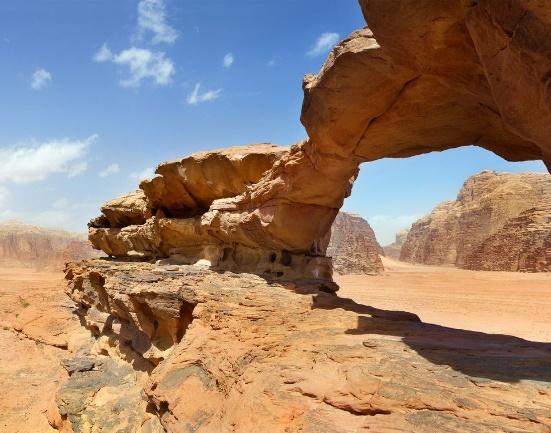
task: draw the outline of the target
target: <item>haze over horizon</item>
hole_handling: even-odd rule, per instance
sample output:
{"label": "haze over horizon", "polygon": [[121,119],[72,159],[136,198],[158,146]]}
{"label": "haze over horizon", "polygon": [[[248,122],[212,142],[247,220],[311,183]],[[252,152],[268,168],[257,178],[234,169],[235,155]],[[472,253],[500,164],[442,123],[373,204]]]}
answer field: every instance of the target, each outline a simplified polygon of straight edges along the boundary
{"label": "haze over horizon", "polygon": [[[199,0],[135,0],[83,2],[64,0],[53,2],[7,0],[0,4],[0,53],[4,61],[0,74],[3,99],[0,105],[0,114],[4,127],[0,131],[0,220],[15,219],[47,227],[83,232],[89,219],[97,215],[101,203],[136,188],[140,178],[151,175],[154,165],[198,151],[261,141],[289,145],[307,136],[299,120],[302,100],[302,75],[318,71],[332,46],[364,23],[356,0],[346,2],[285,0],[275,4],[250,0],[235,2],[209,2],[208,6]],[[453,199],[467,177],[482,170],[513,171],[547,171],[541,162],[509,163],[483,149],[468,147],[406,159],[377,161],[365,165],[343,209],[360,214],[371,223],[381,244],[391,243],[397,230],[407,227],[442,201]]]}

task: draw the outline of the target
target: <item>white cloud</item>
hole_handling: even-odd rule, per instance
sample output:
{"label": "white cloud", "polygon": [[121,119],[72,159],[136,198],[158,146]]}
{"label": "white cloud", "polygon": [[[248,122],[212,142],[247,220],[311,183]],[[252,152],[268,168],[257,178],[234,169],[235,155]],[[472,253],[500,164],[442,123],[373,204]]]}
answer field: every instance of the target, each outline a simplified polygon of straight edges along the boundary
{"label": "white cloud", "polygon": [[120,167],[117,163],[113,163],[113,164],[108,165],[105,169],[99,172],[98,175],[99,177],[104,178],[117,173],[120,171]]}
{"label": "white cloud", "polygon": [[141,0],[138,4],[138,29],[136,37],[139,40],[143,39],[144,35],[149,33],[152,34],[152,38],[151,42],[155,44],[162,43],[174,43],[178,36],[178,32],[167,23],[167,19],[166,8],[163,0]]}
{"label": "white cloud", "polygon": [[108,47],[106,43],[104,43],[100,49],[94,54],[93,59],[95,62],[99,62],[99,63],[108,61],[112,61],[114,56],[110,49]]}
{"label": "white cloud", "polygon": [[1,186],[0,184],[0,207],[5,205],[6,202],[9,195],[9,191],[5,186]]}
{"label": "white cloud", "polygon": [[155,176],[154,168],[150,167],[138,172],[134,172],[130,174],[130,178],[134,180],[140,181],[152,178],[154,176]]}
{"label": "white cloud", "polygon": [[229,68],[234,62],[234,55],[230,52],[225,55],[223,59],[223,65],[225,68]]}
{"label": "white cloud", "polygon": [[32,89],[36,90],[40,90],[44,88],[50,84],[52,80],[51,73],[44,69],[37,69],[32,75],[31,85]]}
{"label": "white cloud", "polygon": [[383,245],[387,245],[394,242],[396,233],[404,229],[409,229],[414,222],[421,218],[424,214],[419,214],[402,215],[395,215],[391,216],[387,215],[376,215],[367,219],[370,225],[373,229],[380,244]]}
{"label": "white cloud", "polygon": [[307,56],[314,57],[325,54],[329,51],[335,46],[339,39],[339,34],[337,33],[326,32],[326,33],[321,34],[318,38],[316,42],[312,47],[307,53]]}
{"label": "white cloud", "polygon": [[129,69],[129,77],[120,81],[120,84],[125,87],[139,87],[143,80],[150,78],[158,85],[165,85],[171,83],[171,78],[175,71],[172,61],[162,52],[156,52],[146,49],[132,47],[115,54],[108,48],[106,44],[103,44],[99,51],[93,57],[94,61],[101,63],[106,62],[111,62],[118,65],[127,66]]}
{"label": "white cloud", "polygon": [[86,170],[88,164],[84,161],[90,146],[98,136],[94,135],[84,140],[71,140],[65,139],[48,141],[41,143],[33,143],[28,145],[0,148],[0,182],[28,183],[40,181],[55,173],[64,173],[71,177],[79,174]]}
{"label": "white cloud", "polygon": [[209,90],[200,94],[200,83],[197,83],[194,88],[193,92],[187,97],[187,103],[191,105],[196,105],[203,102],[211,101],[217,99],[221,95],[222,89],[213,90]]}

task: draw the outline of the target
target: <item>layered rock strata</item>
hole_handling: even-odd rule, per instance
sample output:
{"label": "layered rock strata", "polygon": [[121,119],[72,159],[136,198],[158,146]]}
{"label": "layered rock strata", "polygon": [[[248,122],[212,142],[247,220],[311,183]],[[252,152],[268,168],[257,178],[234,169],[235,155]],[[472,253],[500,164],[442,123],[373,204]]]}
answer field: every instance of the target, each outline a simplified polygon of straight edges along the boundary
{"label": "layered rock strata", "polygon": [[[164,249],[151,240],[159,238],[156,220],[145,226],[114,227],[106,224],[107,216],[92,224],[91,240],[110,255],[123,256],[131,253],[168,255],[170,248],[187,250],[195,261],[207,255],[212,263],[211,253],[190,251],[200,238],[203,243],[225,245],[213,255],[255,255],[255,264],[247,268],[250,258],[235,261],[237,268],[249,270],[259,267],[275,274],[286,271],[272,269],[266,259],[282,253],[294,255],[317,271],[309,273],[327,276],[327,262],[324,258],[330,227],[353,183],[360,163],[387,157],[404,157],[473,144],[487,149],[509,160],[541,159],[551,166],[551,100],[550,83],[551,19],[550,6],[544,2],[521,0],[442,1],[438,0],[409,1],[361,0],[360,5],[370,27],[356,31],[335,47],[319,73],[305,76],[301,120],[310,138],[273,157],[274,148],[250,159],[266,161],[258,165],[245,162],[248,158],[216,151],[203,157],[193,156],[158,168],[159,176],[141,186],[150,201],[152,218],[197,218],[185,224],[186,233],[179,242]],[[209,170],[209,160],[214,166],[228,168]],[[308,257],[314,257],[316,263],[310,264]]]}
{"label": "layered rock strata", "polygon": [[72,425],[74,431],[91,431],[89,425],[101,426],[106,431],[118,431],[108,426],[124,427],[126,432],[252,432],[268,428],[270,432],[356,432],[361,430],[425,433],[471,431],[497,432],[510,431],[548,432],[551,425],[550,345],[507,336],[484,334],[424,324],[413,314],[376,309],[317,290],[314,286],[268,282],[249,274],[218,273],[193,266],[169,266],[101,260],[96,260],[68,266],[69,295],[79,306],[83,322],[94,332],[104,353],[111,353],[114,360],[123,357],[149,376],[145,382],[137,380],[128,370],[101,355],[91,360],[78,358],[67,366],[74,372],[58,394],[59,414],[50,416],[66,427]]}
{"label": "layered rock strata", "polygon": [[517,217],[511,219],[500,229],[481,243],[466,259],[465,268],[479,270],[499,270],[529,272],[551,272],[551,201],[523,212]]}
{"label": "layered rock strata", "polygon": [[379,255],[384,255],[383,251],[376,239],[375,234],[369,224],[361,216],[344,212],[339,212],[331,228],[331,236],[328,248],[326,254],[331,257],[334,271],[341,275],[352,274],[374,274],[382,272],[385,269]]}
{"label": "layered rock strata", "polygon": [[[551,201],[551,175],[540,173],[502,173],[485,171],[471,177],[465,182],[458,195],[457,200],[439,205],[428,215],[413,224],[401,251],[401,259],[405,261],[437,265],[454,265],[479,270],[474,253],[484,241],[501,230],[511,219],[519,216],[524,211]],[[519,227],[522,220],[516,222],[517,230],[511,231],[505,236],[498,237],[503,241],[501,248],[506,249],[509,242],[514,243],[517,236],[519,243],[531,243],[526,237],[537,232]],[[493,268],[503,270],[511,270],[511,266],[498,265],[500,258],[495,253],[483,260],[479,253],[480,261],[488,263],[482,269]],[[495,266],[487,265],[495,259]],[[532,242],[537,243],[536,235]],[[499,239],[495,238],[493,243],[498,248],[495,242]]]}
{"label": "layered rock strata", "polygon": [[395,237],[395,242],[383,247],[384,255],[393,259],[399,259],[401,254],[402,247],[406,240],[410,229],[405,229],[398,232]]}

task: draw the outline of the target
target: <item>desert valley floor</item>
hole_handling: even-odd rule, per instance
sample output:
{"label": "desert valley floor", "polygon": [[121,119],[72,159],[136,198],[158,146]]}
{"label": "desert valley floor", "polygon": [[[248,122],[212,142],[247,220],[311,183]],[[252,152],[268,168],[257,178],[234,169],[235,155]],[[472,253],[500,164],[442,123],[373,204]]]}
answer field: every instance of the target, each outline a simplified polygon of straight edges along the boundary
{"label": "desert valley floor", "polygon": [[[532,341],[551,342],[551,275],[472,271],[408,264],[384,258],[386,272],[377,276],[344,276],[336,278],[341,287],[338,296],[351,298],[358,303],[384,310],[403,310],[417,314],[423,322],[441,325],[452,328],[510,335]],[[0,380],[3,392],[0,398],[0,433],[55,432],[48,424],[47,412],[59,383],[66,375],[60,364],[72,347],[78,347],[88,336],[71,312],[71,307],[63,292],[65,283],[61,272],[39,272],[24,268],[0,269]],[[538,298],[538,303],[529,302]]]}

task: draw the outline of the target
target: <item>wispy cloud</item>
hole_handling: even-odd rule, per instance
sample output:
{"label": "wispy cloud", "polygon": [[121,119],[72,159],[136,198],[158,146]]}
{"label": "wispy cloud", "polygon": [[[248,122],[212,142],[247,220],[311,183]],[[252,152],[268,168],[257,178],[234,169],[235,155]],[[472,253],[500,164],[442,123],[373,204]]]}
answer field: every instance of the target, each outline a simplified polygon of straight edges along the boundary
{"label": "wispy cloud", "polygon": [[109,165],[103,170],[98,173],[98,177],[105,178],[112,175],[118,173],[120,170],[120,166],[116,163],[114,163]]}
{"label": "wispy cloud", "polygon": [[197,105],[197,104],[217,99],[221,95],[222,89],[213,90],[209,90],[202,93],[200,91],[200,83],[197,83],[194,88],[192,92],[187,98],[187,103],[191,105]]}
{"label": "wispy cloud", "polygon": [[38,91],[48,86],[52,81],[52,77],[51,73],[44,69],[37,69],[32,75],[31,84],[31,88]]}
{"label": "wispy cloud", "polygon": [[315,43],[311,48],[306,54],[310,57],[314,57],[322,55],[326,53],[332,49],[336,44],[339,40],[339,34],[337,33],[327,32],[320,35]]}
{"label": "wispy cloud", "polygon": [[106,44],[103,44],[99,51],[95,53],[93,60],[100,63],[109,62],[119,65],[128,67],[129,76],[119,82],[124,87],[139,87],[143,80],[150,79],[157,85],[166,85],[170,83],[175,70],[173,63],[163,52],[154,52],[150,50],[134,47],[124,50],[117,54],[113,53]]}
{"label": "wispy cloud", "polygon": [[152,35],[151,43],[155,44],[162,43],[166,43],[171,44],[175,42],[178,37],[178,32],[167,23],[167,16],[165,4],[163,0],[141,0],[138,4],[138,29],[134,39],[141,40],[148,34]]}
{"label": "wispy cloud", "polygon": [[223,65],[226,69],[227,68],[231,67],[234,62],[234,55],[230,52],[225,55],[223,59]]}
{"label": "wispy cloud", "polygon": [[63,173],[70,177],[75,176],[86,170],[88,164],[84,159],[87,155],[90,146],[98,136],[94,135],[84,140],[72,140],[66,139],[45,141],[41,143],[34,142],[28,145],[21,145],[4,148],[0,148],[0,182],[27,183],[41,181],[56,173]]}
{"label": "wispy cloud", "polygon": [[152,178],[155,174],[154,169],[153,167],[148,167],[141,171],[131,173],[129,177],[134,180],[140,181]]}

